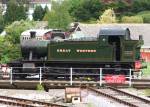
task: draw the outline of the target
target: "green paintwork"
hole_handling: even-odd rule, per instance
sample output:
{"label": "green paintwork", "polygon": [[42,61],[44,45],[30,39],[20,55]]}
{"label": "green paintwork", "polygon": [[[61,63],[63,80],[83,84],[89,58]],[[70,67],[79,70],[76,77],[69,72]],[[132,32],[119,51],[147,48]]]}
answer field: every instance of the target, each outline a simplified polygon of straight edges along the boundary
{"label": "green paintwork", "polygon": [[[101,36],[97,41],[70,41],[56,42],[48,44],[48,60],[51,61],[49,60],[73,61],[83,61],[96,62],[94,61],[103,62],[114,62],[115,60],[115,49],[112,44],[111,46],[108,42],[108,36],[104,37],[105,36]],[[138,50],[140,40],[124,40],[124,39],[120,37],[120,50],[121,48],[120,57],[121,57],[120,61],[125,62],[131,61],[135,61],[137,58],[138,57],[136,53],[139,53],[139,48]],[[86,50],[84,51],[91,50],[96,50],[96,52],[77,52],[77,50]],[[69,51],[67,52],[57,52],[62,49]]]}
{"label": "green paintwork", "polygon": [[141,57],[138,55],[141,55],[137,53],[140,53],[140,50],[136,49],[138,48],[138,44],[139,40],[125,40],[127,41],[123,41],[122,44],[122,59],[121,57],[122,61],[134,61],[139,59],[137,58]]}

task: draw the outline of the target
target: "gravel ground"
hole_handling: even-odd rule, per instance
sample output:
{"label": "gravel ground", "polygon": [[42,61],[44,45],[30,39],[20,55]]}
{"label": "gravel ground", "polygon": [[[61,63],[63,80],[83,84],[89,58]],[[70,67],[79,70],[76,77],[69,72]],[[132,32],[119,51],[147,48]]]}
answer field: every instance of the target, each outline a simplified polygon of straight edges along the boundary
{"label": "gravel ground", "polygon": [[[83,90],[82,93],[83,97],[82,95],[83,101],[83,102],[87,103],[87,106],[85,107],[128,107],[126,106],[125,106],[112,100],[105,97],[100,96],[95,93],[94,93],[90,91]],[[85,96],[86,95],[88,96]]]}
{"label": "gravel ground", "polygon": [[[5,89],[0,89],[0,95],[4,95],[14,97],[27,99],[43,101],[47,102],[51,102],[61,104],[64,102],[65,94],[65,90],[61,89],[50,89],[49,92],[40,91],[30,90],[21,90]],[[117,107],[113,102],[109,101],[106,100],[109,100],[102,97],[100,97],[86,90],[82,90],[81,93],[82,98],[82,102],[78,104],[65,104],[68,105],[70,107],[111,107],[109,106],[113,107]],[[4,105],[5,106],[0,105],[0,107],[8,107]],[[122,106],[117,106],[120,107]]]}
{"label": "gravel ground", "polygon": [[41,91],[27,90],[20,90],[6,89],[0,89],[0,95],[4,95],[14,97],[28,99],[34,100],[32,99],[42,101],[46,101],[52,98],[52,96],[50,96],[48,92]]}
{"label": "gravel ground", "polygon": [[[40,91],[30,90],[21,90],[5,89],[0,89],[0,95],[4,95],[14,97],[27,99],[43,101],[47,102],[51,102],[55,103],[62,104],[64,103],[65,95],[65,90],[63,89],[50,89],[49,92]],[[65,104],[68,105],[70,107],[126,107],[118,103],[115,103],[114,101],[104,97],[99,96],[96,94],[86,90],[86,89],[81,91],[82,102],[78,104]],[[122,89],[122,90],[133,93],[137,95],[143,95],[143,93],[142,92],[135,89],[130,88],[128,89]],[[0,107],[9,107],[7,106],[0,105]]]}
{"label": "gravel ground", "polygon": [[146,97],[144,90],[140,90],[133,88],[126,88],[124,89],[120,89],[122,90],[129,93],[142,97],[146,99],[150,100],[150,98],[148,97]]}
{"label": "gravel ground", "polygon": [[[56,90],[51,90],[48,92],[43,91],[29,90],[23,90],[7,89],[0,89],[0,95],[13,97],[26,99],[35,100],[46,102],[57,102],[57,100],[58,100],[64,96],[64,93],[61,93],[65,91],[64,90],[60,90],[59,88],[59,90],[55,89]],[[7,105],[0,104],[0,107],[11,107],[9,106],[5,106]],[[57,103],[61,104],[60,102]]]}
{"label": "gravel ground", "polygon": [[[1,104],[0,103],[0,107],[11,107],[6,105]],[[13,106],[12,105],[12,107],[13,107]]]}

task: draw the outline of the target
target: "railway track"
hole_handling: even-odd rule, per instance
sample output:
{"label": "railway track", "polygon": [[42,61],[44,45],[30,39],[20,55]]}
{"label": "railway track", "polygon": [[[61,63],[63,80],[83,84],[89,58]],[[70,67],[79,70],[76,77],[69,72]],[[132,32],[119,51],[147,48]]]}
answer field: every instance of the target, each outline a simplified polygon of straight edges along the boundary
{"label": "railway track", "polygon": [[[72,81],[72,85],[69,79],[68,81],[66,80],[42,80],[41,82],[44,87],[48,89],[51,88],[64,88],[68,86],[85,87],[98,87],[100,86],[100,82],[98,81]],[[36,89],[37,84],[41,83],[40,82],[39,80],[13,80],[11,85],[10,83],[10,80],[0,80],[0,88],[18,89]],[[137,88],[141,89],[150,88],[150,79],[132,79],[131,82],[133,88]],[[104,79],[102,82],[102,86],[110,86],[112,85],[116,87],[129,87],[129,83],[127,80],[125,83],[121,84],[107,84]]]}
{"label": "railway track", "polygon": [[5,96],[0,96],[0,104],[9,105],[9,106],[22,107],[68,107],[64,105],[62,105],[51,103],[47,103],[38,101],[23,99],[17,98]]}
{"label": "railway track", "polygon": [[150,79],[132,79],[133,82],[150,82]]}
{"label": "railway track", "polygon": [[134,79],[130,80],[132,81],[132,86],[135,88],[139,89],[143,89],[150,88],[150,79]]}
{"label": "railway track", "polygon": [[95,92],[100,95],[104,96],[113,100],[115,100],[115,101],[127,106],[132,107],[149,107],[150,105],[150,100],[145,99],[141,97],[137,96],[134,95],[120,90],[112,87],[108,87],[100,89],[97,89],[90,87],[88,89],[94,92]]}

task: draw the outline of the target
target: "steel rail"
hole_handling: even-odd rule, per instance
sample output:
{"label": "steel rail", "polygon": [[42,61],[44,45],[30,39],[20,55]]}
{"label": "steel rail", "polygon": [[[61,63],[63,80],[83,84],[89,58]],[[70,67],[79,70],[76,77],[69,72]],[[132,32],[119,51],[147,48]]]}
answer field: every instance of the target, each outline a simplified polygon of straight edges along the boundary
{"label": "steel rail", "polygon": [[2,104],[9,105],[13,106],[11,105],[15,106],[28,107],[37,107],[35,106],[23,103],[18,102],[14,102],[10,101],[0,100],[1,105]]}
{"label": "steel rail", "polygon": [[138,107],[138,106],[128,102],[120,99],[112,96],[103,92],[100,91],[91,87],[88,87],[88,89],[96,93],[104,96],[112,99],[118,102],[128,106],[131,107]]}
{"label": "steel rail", "polygon": [[[68,106],[53,103],[49,103],[43,102],[32,100],[25,99],[12,97],[4,96],[0,96],[0,99],[6,99],[5,101],[1,100],[0,101],[0,103],[6,104],[10,104],[15,105],[26,107],[37,107],[32,104],[36,104],[43,105],[45,107],[66,107]],[[12,102],[10,101],[8,100],[12,100]],[[6,101],[7,100],[9,101]]]}
{"label": "steel rail", "polygon": [[150,82],[150,79],[131,79],[133,83],[134,82]]}
{"label": "steel rail", "polygon": [[126,92],[113,87],[107,87],[110,88],[112,90],[116,91],[125,95],[127,95],[134,98],[142,101],[146,103],[150,104],[150,100],[137,96]]}

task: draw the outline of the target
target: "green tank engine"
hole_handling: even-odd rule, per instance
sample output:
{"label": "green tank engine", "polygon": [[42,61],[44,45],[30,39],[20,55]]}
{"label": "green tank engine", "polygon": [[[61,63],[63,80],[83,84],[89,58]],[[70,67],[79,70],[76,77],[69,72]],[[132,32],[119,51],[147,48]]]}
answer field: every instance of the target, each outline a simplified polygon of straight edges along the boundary
{"label": "green tank engine", "polygon": [[[15,69],[14,72],[22,72],[20,73],[29,72],[38,72],[35,67],[45,67],[42,72],[45,72],[45,77],[56,77],[62,74],[63,75],[69,75],[66,70],[59,70],[54,68],[106,68],[108,69],[103,69],[104,73],[108,74],[111,73],[112,74],[116,73],[128,75],[129,71],[129,69],[135,69],[135,71],[140,71],[138,70],[142,67],[140,61],[140,50],[141,46],[143,43],[142,36],[139,36],[139,40],[132,40],[130,36],[130,32],[128,28],[114,27],[112,28],[101,28],[97,38],[91,38],[93,37],[88,38],[72,39],[63,40],[59,41],[50,41],[52,40],[47,41],[43,44],[43,43],[38,43],[44,45],[40,46],[38,46],[38,50],[34,48],[34,44],[32,47],[27,45],[28,47],[25,47],[26,45],[22,45],[25,50],[25,51],[22,52],[25,53],[28,58],[26,57],[21,60],[17,62],[13,62],[9,63],[9,66],[14,67],[23,67],[23,69]],[[34,54],[28,55],[26,54],[31,52],[29,52],[25,52],[29,49],[31,51],[34,49],[34,53],[38,53],[39,50],[39,54],[38,55],[38,59],[33,59],[35,58],[31,56],[37,56]],[[96,71],[85,70],[90,74],[92,72],[94,76]],[[82,72],[82,70],[77,70],[78,74]],[[32,67],[32,69],[26,69],[26,67]],[[111,69],[114,68],[118,68],[114,70]],[[128,69],[126,70],[120,70],[122,69]],[[96,75],[99,76],[99,74]],[[43,49],[41,48],[44,47]],[[40,57],[42,54],[41,58]]]}

